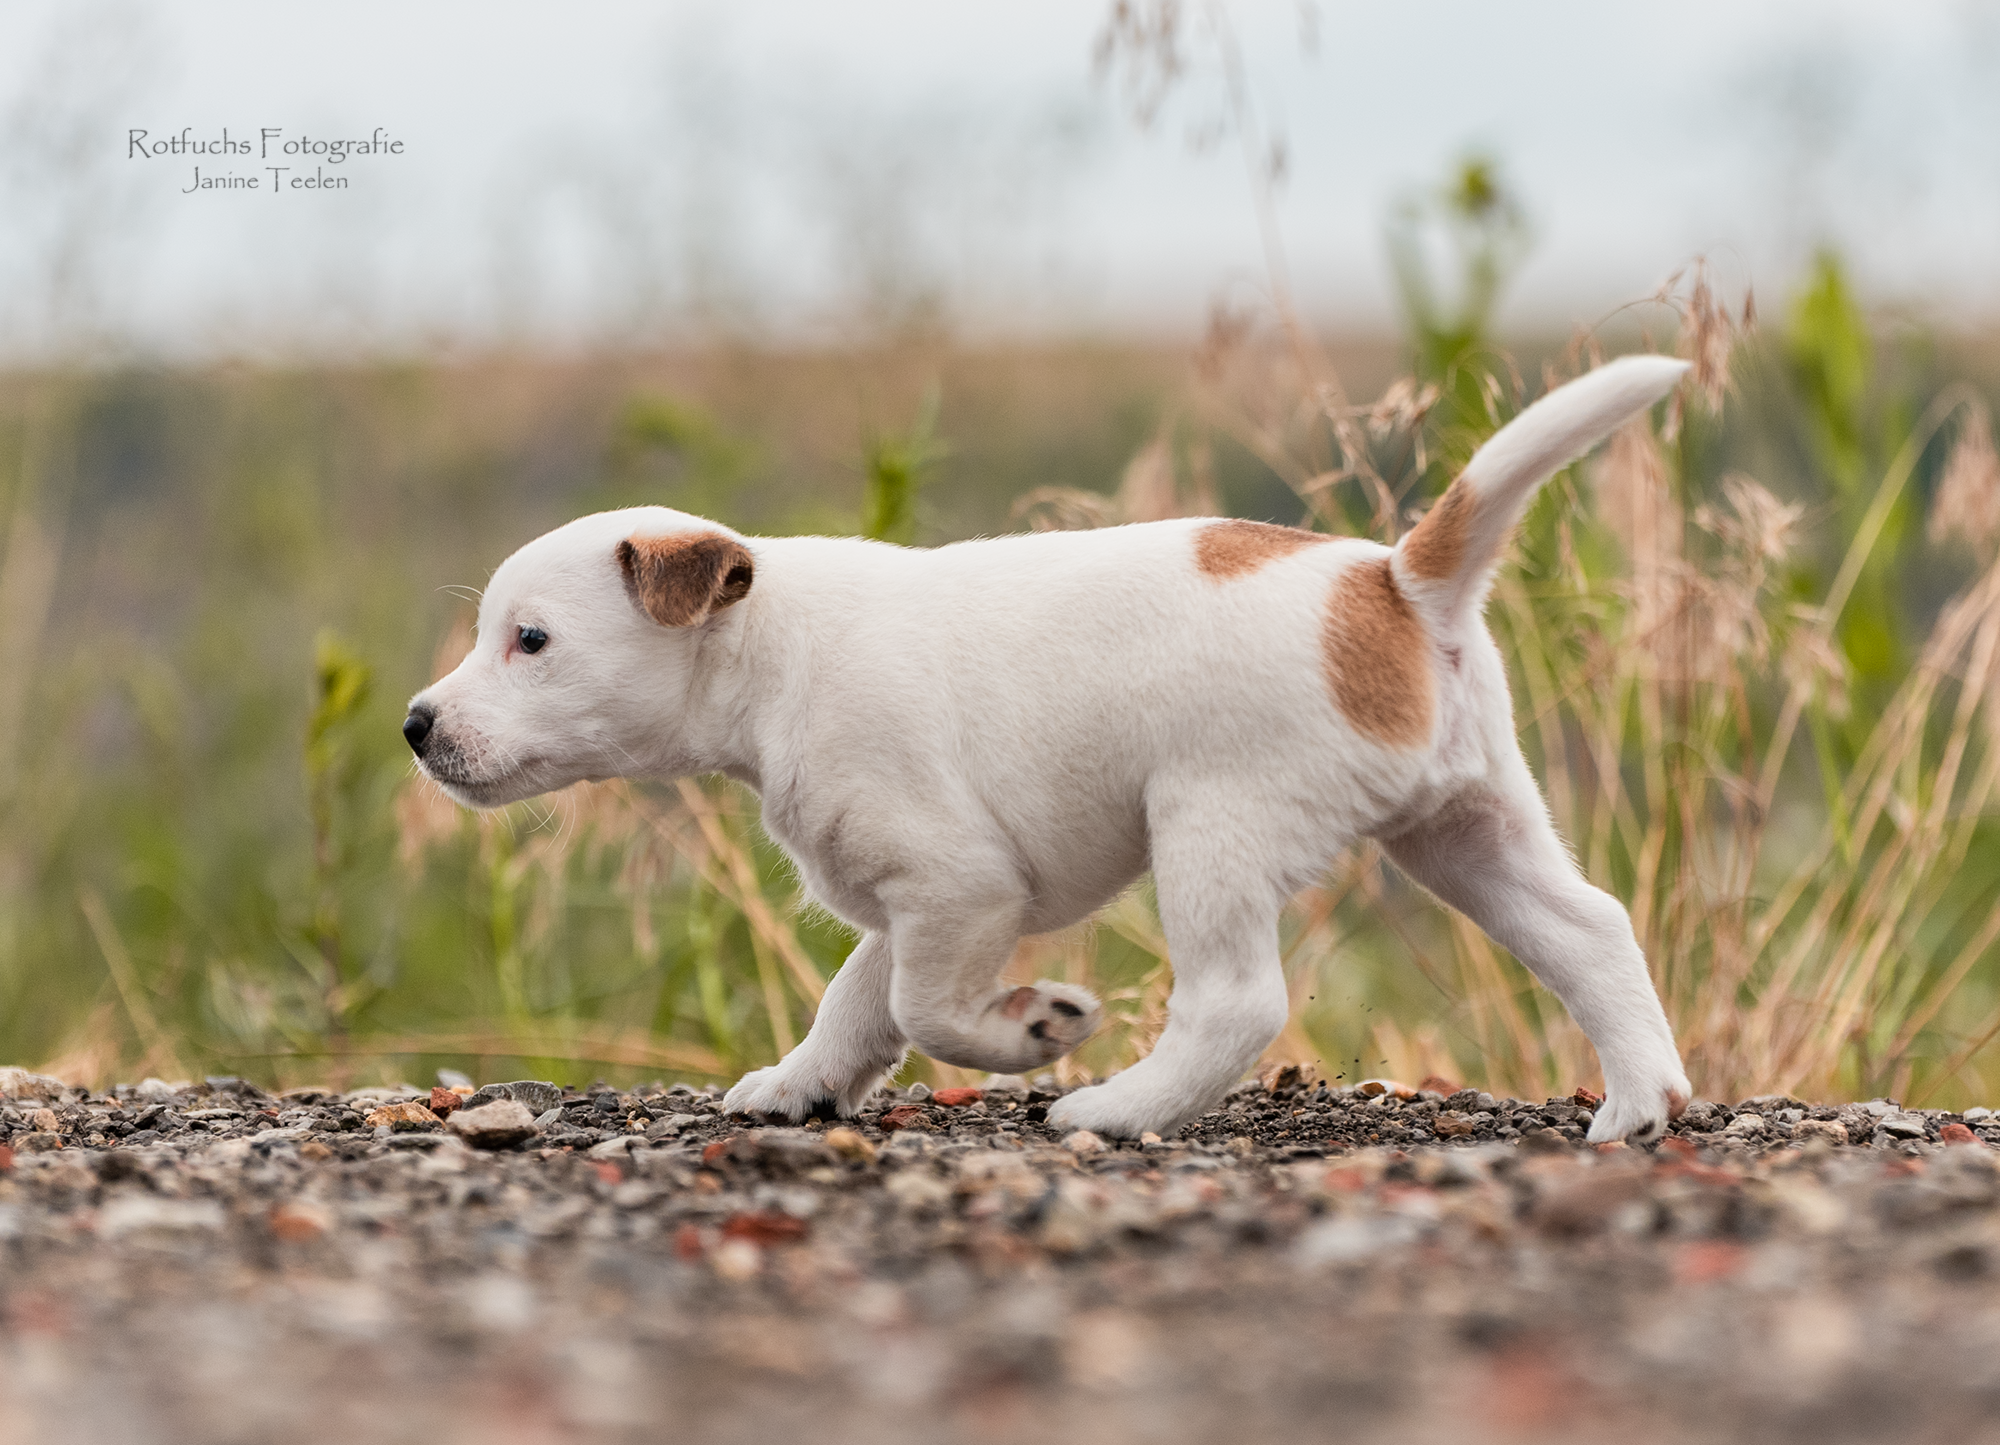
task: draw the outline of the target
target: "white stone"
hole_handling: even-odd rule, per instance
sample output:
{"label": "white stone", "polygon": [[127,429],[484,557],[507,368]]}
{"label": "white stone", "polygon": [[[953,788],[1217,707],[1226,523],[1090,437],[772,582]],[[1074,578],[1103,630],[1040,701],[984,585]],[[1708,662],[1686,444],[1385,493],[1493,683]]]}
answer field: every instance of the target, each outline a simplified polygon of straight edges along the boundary
{"label": "white stone", "polygon": [[537,1122],[526,1106],[514,1099],[504,1099],[495,1102],[453,1112],[446,1122],[446,1128],[475,1147],[501,1148],[532,1137],[537,1131]]}
{"label": "white stone", "polygon": [[60,1098],[67,1088],[59,1079],[11,1066],[0,1067],[0,1098],[17,1099],[54,1100]]}
{"label": "white stone", "polygon": [[1315,1226],[1304,1233],[1295,1247],[1295,1256],[1299,1263],[1310,1266],[1359,1262],[1388,1249],[1415,1241],[1421,1231],[1419,1221],[1405,1216],[1382,1217],[1341,1217]]}
{"label": "white stone", "polygon": [[97,1229],[101,1237],[111,1240],[141,1231],[200,1232],[221,1230],[227,1220],[223,1206],[213,1199],[173,1199],[128,1193],[106,1203],[98,1212]]}

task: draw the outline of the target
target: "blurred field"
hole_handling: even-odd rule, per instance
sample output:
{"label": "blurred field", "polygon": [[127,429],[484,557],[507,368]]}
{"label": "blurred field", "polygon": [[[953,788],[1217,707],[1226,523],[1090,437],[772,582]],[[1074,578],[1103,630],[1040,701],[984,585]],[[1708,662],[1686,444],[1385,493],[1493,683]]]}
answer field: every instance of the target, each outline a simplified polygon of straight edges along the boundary
{"label": "blurred field", "polygon": [[[270,1081],[420,1077],[445,1064],[488,1077],[727,1078],[788,1048],[852,940],[809,906],[754,824],[754,801],[719,782],[604,786],[473,820],[413,781],[397,727],[404,700],[467,645],[472,591],[513,546],[584,510],[658,500],[755,532],[863,531],[927,545],[1031,525],[1087,525],[1204,510],[1387,536],[1433,496],[1480,435],[1588,355],[1560,342],[1499,350],[1481,329],[1415,319],[1410,337],[1322,344],[1284,317],[1222,318],[1199,351],[1115,344],[981,352],[926,338],[856,353],[510,357],[313,369],[109,370],[0,376],[0,1058],[92,1079],[230,1072]],[[1603,342],[1697,350],[1715,388],[1547,489],[1489,610],[1515,671],[1521,734],[1590,875],[1630,902],[1702,1091],[1983,1099],[2000,1064],[1996,691],[2000,691],[2000,466],[1979,445],[1996,348],[1870,324],[1830,263],[1751,333],[1692,283]],[[1589,1049],[1520,969],[1361,850],[1297,903],[1284,931],[1296,1015],[1273,1057],[1317,1061],[1328,1075],[1441,1072],[1520,1095],[1594,1080]],[[1092,983],[1119,1018],[1065,1070],[1099,1074],[1130,1060],[1160,1025],[1169,971],[1143,887],[1087,930],[1026,944],[1015,967]]]}

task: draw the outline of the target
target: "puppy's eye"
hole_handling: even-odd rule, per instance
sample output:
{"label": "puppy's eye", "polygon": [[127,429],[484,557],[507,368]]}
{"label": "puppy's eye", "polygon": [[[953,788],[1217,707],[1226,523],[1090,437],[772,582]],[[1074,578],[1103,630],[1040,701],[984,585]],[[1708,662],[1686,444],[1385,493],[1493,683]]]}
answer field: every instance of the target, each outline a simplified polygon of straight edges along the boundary
{"label": "puppy's eye", "polygon": [[519,629],[518,638],[521,650],[529,654],[537,653],[548,643],[548,633],[539,627],[524,626]]}

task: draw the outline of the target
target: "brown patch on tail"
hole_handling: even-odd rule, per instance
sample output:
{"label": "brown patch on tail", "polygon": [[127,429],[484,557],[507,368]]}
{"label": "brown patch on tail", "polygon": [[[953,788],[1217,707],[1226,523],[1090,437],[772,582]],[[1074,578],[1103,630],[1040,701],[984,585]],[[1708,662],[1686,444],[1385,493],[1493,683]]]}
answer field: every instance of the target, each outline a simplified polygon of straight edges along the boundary
{"label": "brown patch on tail", "polygon": [[1322,635],[1327,683],[1335,704],[1360,733],[1395,746],[1417,746],[1430,736],[1433,696],[1429,638],[1407,598],[1398,590],[1387,558],[1348,567],[1333,583]]}
{"label": "brown patch on tail", "polygon": [[1402,540],[1400,552],[1412,575],[1429,580],[1445,580],[1455,575],[1464,561],[1471,525],[1479,504],[1471,489],[1461,477],[1453,482],[1444,495],[1426,514],[1411,533]]}
{"label": "brown patch on tail", "polygon": [[1326,535],[1263,523],[1235,519],[1213,522],[1197,530],[1195,541],[1195,560],[1201,573],[1219,581],[1250,575],[1268,562],[1286,557],[1302,549],[1332,540]]}
{"label": "brown patch on tail", "polygon": [[694,625],[746,595],[752,587],[755,562],[744,545],[717,532],[630,537],[617,545],[616,556],[632,599],[654,620],[664,626],[681,627]]}

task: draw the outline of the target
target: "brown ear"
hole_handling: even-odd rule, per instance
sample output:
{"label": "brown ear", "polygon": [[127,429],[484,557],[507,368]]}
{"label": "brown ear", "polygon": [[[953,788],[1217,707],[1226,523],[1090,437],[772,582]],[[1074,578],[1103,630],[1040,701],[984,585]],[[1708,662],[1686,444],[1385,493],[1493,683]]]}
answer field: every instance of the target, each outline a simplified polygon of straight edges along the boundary
{"label": "brown ear", "polygon": [[682,627],[695,625],[746,595],[751,588],[755,564],[751,554],[741,543],[717,533],[680,534],[652,537],[634,537],[620,542],[615,554],[634,603],[661,626]]}

